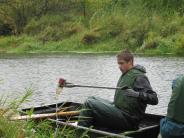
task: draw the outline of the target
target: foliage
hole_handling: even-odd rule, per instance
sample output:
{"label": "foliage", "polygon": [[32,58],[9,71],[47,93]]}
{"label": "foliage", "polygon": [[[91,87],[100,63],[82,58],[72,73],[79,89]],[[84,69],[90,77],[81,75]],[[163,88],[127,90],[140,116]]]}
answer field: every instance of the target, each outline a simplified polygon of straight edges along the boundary
{"label": "foliage", "polygon": [[[10,118],[13,116],[19,115],[18,109],[19,109],[21,104],[26,102],[28,101],[31,94],[32,94],[32,90],[29,88],[30,89],[26,89],[26,91],[24,95],[23,96],[14,98],[15,99],[10,98],[10,96],[6,96],[4,95],[0,97],[0,137],[7,138],[23,138],[27,137],[32,138],[54,138],[52,137],[58,138],[65,137],[69,138],[73,138],[76,134],[75,130],[64,126],[57,129],[57,134],[53,123],[47,120],[44,120],[37,122],[31,119],[29,119],[25,121],[16,120],[14,121],[10,121]],[[28,112],[25,113],[29,115],[33,114],[32,113],[32,110]],[[83,135],[80,136],[83,137]]]}
{"label": "foliage", "polygon": [[[28,52],[45,52],[74,51],[90,51],[94,52],[113,51],[118,51],[124,48],[128,48],[134,51],[140,51],[144,52],[148,50],[153,51],[161,51],[160,53],[168,52],[175,54],[179,53],[182,54],[182,35],[184,32],[184,23],[183,10],[184,0],[179,0],[176,2],[173,0],[157,0],[153,1],[141,0],[133,0],[129,1],[123,0],[67,0],[60,1],[56,0],[51,1],[47,0],[33,0],[29,1],[21,0],[5,0],[1,2],[0,9],[0,31],[4,32],[10,35],[13,33],[20,36],[8,36],[10,38],[0,37],[0,52],[13,52],[17,53]],[[178,39],[175,38],[177,35]]]}
{"label": "foliage", "polygon": [[15,122],[9,121],[9,118],[17,114],[17,110],[20,106],[20,105],[28,100],[27,98],[32,94],[30,93],[32,93],[30,89],[27,89],[26,92],[23,97],[19,98],[15,98],[13,101],[13,102],[8,101],[9,99],[10,101],[9,96],[1,96],[0,101],[0,133],[0,137],[4,137],[11,138],[15,137],[16,138],[21,138],[25,137],[23,129],[24,127],[24,123],[20,121],[13,121]]}

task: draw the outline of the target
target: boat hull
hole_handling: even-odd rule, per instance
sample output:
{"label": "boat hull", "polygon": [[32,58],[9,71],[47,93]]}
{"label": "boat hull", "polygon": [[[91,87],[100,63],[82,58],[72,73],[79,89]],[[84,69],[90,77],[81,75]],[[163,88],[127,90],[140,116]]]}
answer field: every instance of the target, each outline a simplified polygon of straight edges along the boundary
{"label": "boat hull", "polygon": [[[128,131],[124,132],[115,130],[111,130],[105,129],[105,131],[104,130],[103,128],[93,128],[96,130],[102,131],[110,133],[115,134],[117,134],[123,137],[142,138],[157,138],[159,133],[160,128],[159,123],[160,123],[160,119],[164,117],[165,116],[150,114],[145,114],[145,115],[141,122],[139,126],[139,129],[135,131]],[[37,107],[35,107],[31,110],[33,110],[33,114],[39,114],[52,113],[56,112],[56,104],[51,104],[53,105],[48,105]],[[81,109],[81,105],[80,103],[66,102],[64,103],[58,103],[57,106],[58,107],[62,110],[67,111],[65,112],[71,111],[75,111]],[[71,115],[73,116],[60,117],[58,118],[65,122],[69,120],[69,118],[72,123],[72,120],[76,120],[77,117],[78,119],[78,115]],[[103,136],[105,135],[99,134],[94,134],[96,133],[89,130],[91,129],[87,128],[86,128],[92,137]],[[79,128],[79,126],[73,126],[73,128],[86,131],[84,129]],[[23,112],[25,112],[32,109],[30,108],[25,108],[27,109],[22,109]],[[54,117],[51,117],[49,118],[56,119],[55,115]],[[71,127],[70,125],[67,126]]]}

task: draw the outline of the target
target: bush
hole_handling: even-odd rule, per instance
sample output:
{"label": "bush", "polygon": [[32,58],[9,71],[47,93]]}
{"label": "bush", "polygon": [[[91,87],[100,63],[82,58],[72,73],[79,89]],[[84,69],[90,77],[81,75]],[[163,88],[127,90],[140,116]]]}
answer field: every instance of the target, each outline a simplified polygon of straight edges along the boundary
{"label": "bush", "polygon": [[24,34],[25,33],[29,35],[35,35],[39,33],[42,29],[43,28],[40,22],[39,22],[34,19],[33,19],[25,26],[24,30]]}
{"label": "bush", "polygon": [[173,37],[174,44],[175,42],[174,49],[174,53],[181,55],[183,55],[184,53],[184,35],[182,34],[178,34]]}
{"label": "bush", "polygon": [[42,42],[51,41],[57,41],[62,40],[67,37],[71,37],[70,36],[79,32],[82,30],[82,26],[79,24],[74,24],[70,22],[65,22],[67,23],[64,23],[59,26],[47,26],[42,32],[41,30],[39,34],[38,35],[38,39],[42,41]]}
{"label": "bush", "polygon": [[159,49],[160,53],[164,54],[169,53],[173,53],[174,45],[173,41],[169,38],[164,38],[166,39],[160,39],[159,42],[157,49]]}
{"label": "bush", "polygon": [[160,38],[158,36],[155,32],[149,32],[146,39],[145,39],[143,44],[140,49],[144,50],[145,49],[153,49],[157,48],[157,47],[159,43]]}
{"label": "bush", "polygon": [[28,34],[33,35],[37,34],[44,30],[47,26],[57,26],[59,27],[63,22],[63,17],[59,15],[46,15],[44,16],[43,16],[39,19],[34,18],[25,26],[24,31],[24,32]]}
{"label": "bush", "polygon": [[42,41],[42,42],[51,41],[55,41],[62,40],[63,35],[62,30],[58,30],[58,28],[54,27],[56,28],[54,28],[50,26],[46,27],[42,32],[41,31],[38,37],[38,39]]}
{"label": "bush", "polygon": [[81,22],[76,22],[68,21],[63,19],[64,17],[57,15],[47,15],[45,16],[44,16],[40,19],[39,20],[33,19],[31,21],[24,29],[24,32],[30,35],[37,35],[38,39],[42,41],[42,42],[51,41],[57,41],[62,40],[67,37],[71,37],[70,36],[79,32],[83,30],[83,26],[79,23]]}
{"label": "bush", "polygon": [[89,32],[91,33],[84,34],[84,36],[82,38],[81,42],[85,44],[93,44],[100,40],[100,37],[97,33],[93,32]]}
{"label": "bush", "polygon": [[172,23],[165,24],[161,29],[160,34],[162,37],[166,37],[174,34],[178,31],[178,22],[170,22]]}
{"label": "bush", "polygon": [[184,35],[182,34],[177,38],[176,38],[175,42],[176,40],[176,48],[183,49],[184,49]]}
{"label": "bush", "polygon": [[135,47],[140,46],[144,43],[143,42],[148,30],[146,29],[148,29],[146,25],[142,24],[140,24],[136,25],[131,31],[130,34],[130,38],[128,39],[133,39],[137,42],[135,43],[134,44]]}
{"label": "bush", "polygon": [[103,39],[113,37],[115,37],[125,30],[126,26],[125,20],[124,20],[123,16],[119,15],[115,15],[115,13],[111,15],[104,15],[100,17],[95,17],[95,16],[91,18],[90,23],[90,29],[95,32],[99,33],[102,40]]}
{"label": "bush", "polygon": [[56,15],[46,15],[44,16],[43,16],[39,19],[34,18],[26,25],[24,29],[24,33],[31,34],[29,35],[34,35],[39,33],[44,30],[47,26],[55,27],[56,26],[60,27],[64,21],[64,16]]}
{"label": "bush", "polygon": [[0,48],[9,49],[7,48],[13,47],[11,48],[16,48],[19,44],[21,40],[21,39],[14,36],[11,36],[7,37],[0,37]]}

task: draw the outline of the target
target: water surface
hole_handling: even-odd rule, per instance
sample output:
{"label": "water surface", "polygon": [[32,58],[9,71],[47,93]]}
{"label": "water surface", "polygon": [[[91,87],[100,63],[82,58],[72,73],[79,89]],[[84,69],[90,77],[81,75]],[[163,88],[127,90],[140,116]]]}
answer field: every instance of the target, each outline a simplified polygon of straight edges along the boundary
{"label": "water surface", "polygon": [[[0,56],[0,95],[11,93],[11,98],[15,97],[20,96],[24,93],[26,88],[31,88],[33,92],[29,102],[23,104],[23,107],[38,106],[44,104],[49,104],[56,103],[56,97],[55,90],[57,82],[60,77],[65,78],[69,82],[76,84],[92,85],[101,86],[110,86],[115,87],[121,73],[118,68],[115,55],[106,55],[84,54],[73,55],[67,54],[69,55],[54,55],[12,56]],[[135,59],[135,63],[142,65],[147,69],[147,75],[150,81],[153,88],[158,94],[159,100],[159,104],[155,106],[148,106],[147,112],[152,113],[161,114],[165,114],[167,110],[167,106],[171,93],[171,81],[178,75],[183,73],[184,67],[184,58],[180,57],[140,57],[136,56]],[[62,93],[58,98],[58,101],[62,102],[63,101],[84,102],[88,96],[96,96],[107,99],[111,101],[113,100],[114,90],[91,89],[87,88],[65,88]]]}

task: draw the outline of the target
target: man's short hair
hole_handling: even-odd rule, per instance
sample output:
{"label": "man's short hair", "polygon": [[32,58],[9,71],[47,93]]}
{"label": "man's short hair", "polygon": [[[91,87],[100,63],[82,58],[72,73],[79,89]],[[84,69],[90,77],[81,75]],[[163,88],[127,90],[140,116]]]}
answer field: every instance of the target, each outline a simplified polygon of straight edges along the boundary
{"label": "man's short hair", "polygon": [[118,59],[122,59],[126,61],[127,62],[133,61],[132,62],[133,64],[134,58],[134,57],[132,53],[128,50],[127,49],[125,50],[120,52],[117,56]]}

